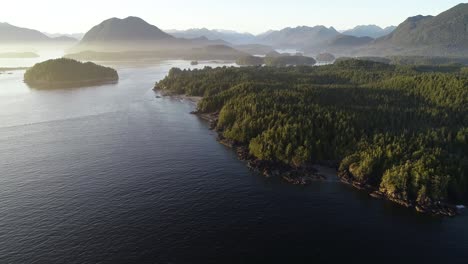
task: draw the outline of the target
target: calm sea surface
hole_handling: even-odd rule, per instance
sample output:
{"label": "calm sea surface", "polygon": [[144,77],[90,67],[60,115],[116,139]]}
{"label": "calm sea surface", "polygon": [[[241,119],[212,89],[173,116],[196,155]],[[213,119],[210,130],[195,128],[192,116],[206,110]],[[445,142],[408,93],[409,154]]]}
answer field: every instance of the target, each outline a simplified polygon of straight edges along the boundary
{"label": "calm sea surface", "polygon": [[205,122],[188,113],[194,109],[193,103],[169,98],[157,98],[152,89],[154,82],[164,77],[172,66],[189,68],[189,61],[167,61],[148,65],[116,65],[121,78],[119,84],[77,89],[41,91],[30,89],[22,83],[23,70],[0,75],[0,263],[337,263],[468,263],[468,218],[467,214],[454,218],[431,218],[383,201],[375,200],[333,179],[306,187],[293,186],[252,174],[232,151],[219,144]]}

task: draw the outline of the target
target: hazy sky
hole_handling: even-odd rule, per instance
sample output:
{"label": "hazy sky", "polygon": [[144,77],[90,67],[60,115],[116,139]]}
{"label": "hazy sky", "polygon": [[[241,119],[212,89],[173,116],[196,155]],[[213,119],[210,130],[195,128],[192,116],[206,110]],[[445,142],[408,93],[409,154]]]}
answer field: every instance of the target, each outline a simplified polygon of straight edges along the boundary
{"label": "hazy sky", "polygon": [[311,26],[318,25],[333,26],[338,29],[347,29],[362,24],[376,24],[381,26],[396,25],[408,17],[420,14],[427,15],[435,15],[458,4],[461,0],[387,0],[383,1],[373,0],[323,0],[319,1],[305,0],[198,0],[191,1],[171,0],[76,0],[72,1],[64,0],[1,0],[0,7],[0,22],[7,22],[14,25],[31,28],[52,33],[59,32],[64,33],[85,32],[93,26],[110,17],[117,17],[138,16],[163,29],[182,29],[203,27],[228,29],[258,33],[271,29],[278,29],[290,26],[306,25]]}

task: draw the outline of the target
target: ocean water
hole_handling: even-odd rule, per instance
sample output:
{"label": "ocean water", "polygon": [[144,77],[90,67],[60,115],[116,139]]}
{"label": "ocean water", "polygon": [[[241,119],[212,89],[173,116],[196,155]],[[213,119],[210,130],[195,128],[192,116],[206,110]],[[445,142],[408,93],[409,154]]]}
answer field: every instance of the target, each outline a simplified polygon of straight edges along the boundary
{"label": "ocean water", "polygon": [[164,77],[172,66],[189,68],[189,61],[163,61],[149,65],[115,65],[121,78],[118,84],[75,89],[41,91],[28,88],[22,81],[23,70],[0,76],[0,263],[343,263],[468,263],[468,218],[465,214],[455,218],[438,218],[428,217],[385,201],[376,200],[333,179],[304,187],[288,185],[278,180],[269,180],[250,172],[231,150],[216,142],[216,136],[204,121],[188,113],[196,107],[192,102],[164,97],[159,99],[152,89],[154,82]]}

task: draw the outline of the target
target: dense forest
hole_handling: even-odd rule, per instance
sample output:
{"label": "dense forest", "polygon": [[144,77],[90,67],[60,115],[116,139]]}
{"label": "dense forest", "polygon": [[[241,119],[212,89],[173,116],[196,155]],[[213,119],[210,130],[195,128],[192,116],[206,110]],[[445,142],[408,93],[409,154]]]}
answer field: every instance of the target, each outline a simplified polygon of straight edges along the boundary
{"label": "dense forest", "polygon": [[25,82],[31,85],[68,85],[81,84],[85,85],[90,83],[99,82],[117,81],[119,77],[116,71],[111,68],[98,65],[91,62],[84,63],[71,59],[61,58],[59,59],[49,60],[35,65],[26,71],[24,78]]}
{"label": "dense forest", "polygon": [[172,69],[166,78],[156,84],[156,88],[173,93],[204,97],[197,107],[200,113],[220,112],[216,128],[224,137],[248,147],[251,154],[258,159],[286,164],[294,168],[322,161],[336,161],[341,175],[364,185],[372,186],[388,197],[422,206],[442,202],[458,203],[468,201],[468,70],[461,66],[398,66],[375,62],[351,59],[341,60],[333,65],[317,67],[301,66],[280,68],[276,67],[206,68],[199,70]]}

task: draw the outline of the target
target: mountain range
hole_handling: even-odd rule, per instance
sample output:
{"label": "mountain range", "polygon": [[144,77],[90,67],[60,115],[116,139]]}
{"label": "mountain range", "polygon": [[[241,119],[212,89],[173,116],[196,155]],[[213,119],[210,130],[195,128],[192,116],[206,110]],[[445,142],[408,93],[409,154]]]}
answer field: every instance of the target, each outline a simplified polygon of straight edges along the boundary
{"label": "mountain range", "polygon": [[53,33],[43,32],[43,34],[44,34],[51,38],[63,37],[67,37],[75,39],[78,41],[82,39],[84,35],[84,33]]}
{"label": "mountain range", "polygon": [[180,38],[184,38],[191,39],[196,38],[205,37],[210,40],[222,40],[234,44],[250,44],[256,42],[256,36],[252,34],[248,33],[240,33],[235,31],[229,30],[224,30],[218,29],[212,30],[205,28],[201,28],[199,29],[177,30],[168,30],[164,31],[174,36]]}
{"label": "mountain range", "polygon": [[388,27],[384,29],[377,26],[357,26],[356,28],[340,33],[334,27],[317,26],[311,27],[306,26],[290,27],[279,30],[271,30],[255,36],[249,33],[239,33],[234,31],[201,29],[177,30],[170,30],[165,31],[175,37],[192,38],[196,38],[205,37],[211,40],[222,40],[232,44],[236,48],[254,43],[263,46],[262,51],[267,50],[272,47],[283,49],[292,49],[301,50],[310,53],[317,53],[324,50],[330,50],[340,53],[339,49],[348,48],[354,48],[372,43],[375,38],[391,33],[395,27]]}
{"label": "mountain range", "polygon": [[[315,54],[327,52],[343,56],[425,55],[432,56],[466,56],[468,52],[468,4],[460,4],[436,16],[424,16],[420,15],[408,18],[396,27],[381,28],[374,25],[358,26],[352,29],[340,33],[333,27],[318,26],[310,27],[306,26],[290,27],[279,30],[271,30],[259,35],[224,30],[192,29],[183,31],[177,30],[164,31],[138,17],[128,17],[123,19],[115,18],[108,19],[90,29],[75,48],[77,50],[101,50],[114,52],[118,50],[170,50],[202,48],[208,46],[217,46],[221,45],[233,47],[246,52],[258,54],[270,52],[274,49],[293,49],[301,51],[307,54]],[[0,23],[0,43],[28,42],[74,41],[68,36],[63,36],[56,38],[52,38],[36,30],[17,27],[6,23]]]}

